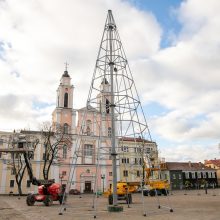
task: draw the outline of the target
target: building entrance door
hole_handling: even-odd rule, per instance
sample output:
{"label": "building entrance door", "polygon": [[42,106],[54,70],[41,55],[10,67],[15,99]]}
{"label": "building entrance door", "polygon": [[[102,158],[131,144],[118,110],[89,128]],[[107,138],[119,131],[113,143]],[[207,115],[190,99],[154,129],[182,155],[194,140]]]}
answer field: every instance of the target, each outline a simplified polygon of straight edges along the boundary
{"label": "building entrance door", "polygon": [[92,192],[91,185],[91,181],[85,181],[85,188],[84,192],[87,193],[91,193]]}

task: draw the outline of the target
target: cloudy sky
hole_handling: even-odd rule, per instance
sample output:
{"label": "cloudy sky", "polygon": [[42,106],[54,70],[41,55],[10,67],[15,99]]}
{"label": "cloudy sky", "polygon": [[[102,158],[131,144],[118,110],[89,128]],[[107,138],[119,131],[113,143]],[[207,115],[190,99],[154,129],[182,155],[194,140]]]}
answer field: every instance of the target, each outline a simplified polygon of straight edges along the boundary
{"label": "cloudy sky", "polygon": [[75,87],[74,96],[74,107],[78,108],[85,105],[91,79],[108,9],[112,9],[135,81],[153,138],[158,144],[161,157],[165,157],[167,161],[199,161],[219,157],[220,129],[220,74],[220,0],[203,1],[199,0],[67,0],[0,0],[0,131],[11,131],[15,129],[37,129],[42,122],[51,120],[51,113],[55,107],[56,91],[61,76],[64,70],[64,62],[69,62],[69,72]]}

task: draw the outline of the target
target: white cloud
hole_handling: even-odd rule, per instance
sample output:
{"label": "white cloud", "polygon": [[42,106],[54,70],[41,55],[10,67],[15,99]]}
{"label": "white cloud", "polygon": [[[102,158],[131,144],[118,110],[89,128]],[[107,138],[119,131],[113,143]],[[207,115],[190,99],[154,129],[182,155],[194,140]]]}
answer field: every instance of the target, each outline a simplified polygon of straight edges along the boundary
{"label": "white cloud", "polygon": [[[80,1],[66,0],[64,4],[62,0],[51,1],[9,0],[0,2],[0,27],[1,31],[0,40],[0,75],[1,79],[0,92],[0,101],[1,105],[0,116],[0,130],[28,127],[26,128],[37,129],[40,122],[50,120],[56,97],[56,89],[64,69],[64,61],[70,62],[69,71],[75,88],[74,95],[74,108],[82,107],[86,101],[103,29],[108,9],[112,9],[136,84],[139,93],[144,103],[157,102],[170,111],[150,119],[150,128],[160,137],[177,144],[175,151],[166,144],[161,143],[165,155],[169,158],[175,160],[185,159],[200,160],[215,152],[213,142],[218,142],[219,137],[220,121],[219,109],[220,81],[219,71],[220,67],[220,17],[219,12],[220,4],[219,0],[211,0],[202,2],[198,0],[190,0],[184,1],[176,12],[177,19],[181,22],[182,28],[179,34],[173,37],[172,47],[159,49],[162,30],[153,15],[139,11],[125,1],[115,0],[88,0]],[[212,141],[212,144],[200,144],[196,145],[198,152],[188,153],[196,141],[203,142]],[[36,108],[38,102],[40,107]]]}
{"label": "white cloud", "polygon": [[[138,57],[147,56],[156,52],[159,48],[161,29],[152,15],[139,11],[126,2],[118,0],[92,1],[87,0],[81,1],[75,1],[69,0],[64,2],[61,0],[52,1],[52,0],[45,1],[41,0],[35,1],[24,0],[20,1],[14,0],[0,1],[0,25],[1,33],[0,37],[1,47],[5,50],[0,50],[0,66],[1,88],[1,100],[5,100],[5,104],[0,119],[0,129],[10,129],[23,127],[26,125],[32,129],[37,128],[37,124],[43,120],[51,120],[50,112],[45,108],[41,108],[39,112],[34,109],[34,102],[48,103],[50,105],[55,104],[56,94],[56,89],[59,85],[59,81],[64,69],[64,61],[70,62],[69,71],[75,88],[74,107],[77,108],[85,104],[100,42],[108,9],[112,9],[123,43],[124,41],[128,57],[134,59]],[[16,102],[11,104],[10,95],[15,97]]]}
{"label": "white cloud", "polygon": [[[195,162],[200,162],[204,163],[204,160],[207,159],[214,159],[218,153],[218,147],[214,145],[205,145],[192,144],[194,145],[186,144],[188,145],[184,145],[172,146],[173,147],[168,146],[162,150],[160,157],[165,157],[167,162],[175,161],[182,162],[186,162],[190,161]],[[174,149],[175,147],[175,151]]]}
{"label": "white cloud", "polygon": [[142,59],[135,63],[132,63],[132,68],[138,70],[134,72],[136,80],[141,90],[142,98],[147,103],[152,101],[156,101],[170,111],[160,116],[153,118],[151,122],[152,128],[158,134],[165,139],[174,142],[184,142],[197,139],[206,139],[219,141],[219,134],[220,122],[218,113],[220,106],[218,99],[220,94],[220,78],[219,74],[220,64],[220,52],[219,48],[220,42],[220,18],[218,9],[220,6],[219,0],[213,0],[201,3],[199,0],[189,0],[183,2],[177,12],[183,28],[175,39],[175,44],[167,48],[160,50],[149,58]]}

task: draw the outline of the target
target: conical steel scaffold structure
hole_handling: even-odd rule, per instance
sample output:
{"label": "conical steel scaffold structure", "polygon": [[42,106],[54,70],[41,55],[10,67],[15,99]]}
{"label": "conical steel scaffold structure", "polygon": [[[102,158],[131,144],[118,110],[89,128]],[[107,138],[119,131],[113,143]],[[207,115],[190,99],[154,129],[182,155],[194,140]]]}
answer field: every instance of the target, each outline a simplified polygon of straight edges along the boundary
{"label": "conical steel scaffold structure", "polygon": [[[151,137],[135,85],[127,60],[111,10],[109,10],[107,17],[101,42],[97,58],[96,63],[88,98],[87,103],[87,109],[95,109],[102,114],[102,122],[101,124],[108,128],[108,133],[106,136],[110,136],[111,142],[111,150],[113,181],[113,205],[117,205],[117,158],[119,150],[118,141],[126,137],[134,138],[135,141],[138,138],[143,140],[145,138],[151,141]],[[105,131],[101,133],[105,135]]]}
{"label": "conical steel scaffold structure", "polygon": [[[126,199],[128,206],[132,202],[132,198],[128,191],[128,167],[124,167],[125,174],[122,181],[120,170],[121,165],[126,166],[127,160],[126,156],[129,151],[127,144],[129,141],[133,155],[130,172],[131,175],[138,171],[139,176],[136,180],[142,191],[141,195],[142,199],[143,214],[146,216],[143,194],[143,186],[146,182],[145,173],[145,166],[151,167],[157,163],[151,164],[150,156],[147,151],[147,143],[154,144],[155,150],[155,157],[158,161],[158,155],[156,143],[152,141],[150,133],[137,91],[119,35],[118,30],[111,11],[109,10],[105,24],[92,79],[86,104],[86,107],[78,110],[78,116],[77,135],[73,149],[73,154],[71,164],[71,168],[68,179],[66,191],[68,193],[73,183],[76,188],[80,183],[80,190],[83,183],[85,183],[81,167],[88,168],[87,175],[93,172],[89,180],[92,185],[94,192],[93,200],[94,218],[97,214],[98,192],[102,183],[104,193],[105,187],[107,183],[112,186],[105,192],[109,193],[109,203],[108,210],[116,211],[124,208],[118,205],[117,185],[118,181],[126,182],[125,187],[127,187],[126,194],[123,199]],[[65,209],[63,201],[59,214],[62,214]],[[109,178],[105,185],[104,182],[106,176],[113,178]],[[99,180],[101,176],[103,183]],[[85,191],[84,187],[81,192]],[[140,171],[143,171],[141,176]]]}

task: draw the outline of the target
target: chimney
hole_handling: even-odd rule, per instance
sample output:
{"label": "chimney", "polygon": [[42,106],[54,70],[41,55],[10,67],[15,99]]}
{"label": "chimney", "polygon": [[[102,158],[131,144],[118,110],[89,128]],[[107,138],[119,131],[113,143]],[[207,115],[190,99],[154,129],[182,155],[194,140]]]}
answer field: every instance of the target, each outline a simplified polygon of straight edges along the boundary
{"label": "chimney", "polygon": [[191,161],[188,162],[190,168],[191,167],[192,167]]}

